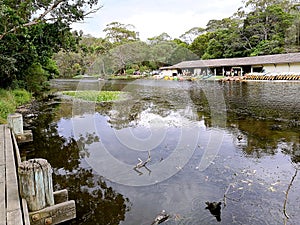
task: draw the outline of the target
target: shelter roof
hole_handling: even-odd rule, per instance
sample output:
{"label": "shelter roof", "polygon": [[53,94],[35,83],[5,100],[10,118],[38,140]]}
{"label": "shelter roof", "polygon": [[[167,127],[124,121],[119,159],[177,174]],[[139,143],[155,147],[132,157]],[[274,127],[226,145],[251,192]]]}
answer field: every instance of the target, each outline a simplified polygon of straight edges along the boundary
{"label": "shelter roof", "polygon": [[300,63],[300,52],[298,53],[277,54],[273,55],[253,56],[251,57],[233,58],[211,59],[207,60],[202,60],[184,61],[169,67],[163,67],[160,69],[176,69],[191,68],[210,67],[233,66],[259,65],[272,64],[296,63]]}

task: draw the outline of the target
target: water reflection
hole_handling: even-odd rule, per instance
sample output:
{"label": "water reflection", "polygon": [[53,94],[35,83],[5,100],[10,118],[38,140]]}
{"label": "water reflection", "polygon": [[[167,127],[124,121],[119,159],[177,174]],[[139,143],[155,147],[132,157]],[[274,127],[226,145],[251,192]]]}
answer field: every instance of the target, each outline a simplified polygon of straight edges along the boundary
{"label": "water reflection", "polygon": [[104,181],[102,177],[94,173],[92,169],[83,161],[84,157],[88,157],[89,153],[88,149],[91,144],[99,142],[99,138],[96,134],[86,133],[75,140],[71,133],[65,118],[60,119],[58,122],[53,122],[55,115],[54,111],[61,110],[61,107],[50,110],[41,108],[42,112],[30,127],[34,131],[33,135],[37,141],[22,147],[24,155],[28,158],[43,158],[47,159],[54,169],[53,177],[55,190],[69,189],[69,198],[76,200],[77,220],[66,223],[69,224],[77,224],[94,225],[99,224],[103,225],[110,224],[118,224],[125,219],[125,214],[130,208],[130,200],[117,192]]}
{"label": "water reflection", "polygon": [[[140,81],[133,83],[119,81],[99,84],[90,82],[80,87],[110,90],[120,90],[128,92],[130,99],[116,103],[94,104],[76,103],[67,102],[42,108],[39,117],[35,120],[32,128],[34,132],[34,143],[23,148],[27,151],[27,157],[42,157],[48,159],[55,171],[54,181],[56,189],[69,188],[71,197],[77,201],[77,219],[69,224],[103,224],[142,225],[150,224],[158,213],[165,209],[170,215],[170,219],[165,224],[282,224],[284,219],[282,208],[285,197],[284,193],[294,172],[293,163],[299,163],[300,157],[299,123],[300,101],[298,97],[300,83],[251,83],[243,84],[206,82],[196,83],[164,81]],[[289,221],[296,224],[299,219],[299,199],[300,184],[297,178],[289,194],[289,211],[292,216]],[[222,202],[221,214],[223,219],[219,222],[205,208],[205,202]],[[147,166],[151,173],[144,168],[140,170],[142,174],[137,173],[134,168],[139,162],[138,157],[143,161],[147,159],[149,149],[151,158]],[[206,170],[199,170],[199,162],[204,159],[209,166]],[[205,154],[208,146],[213,146],[214,154]],[[225,192],[227,203],[223,208]],[[72,83],[73,90],[79,88]],[[69,89],[64,83],[63,89]]]}

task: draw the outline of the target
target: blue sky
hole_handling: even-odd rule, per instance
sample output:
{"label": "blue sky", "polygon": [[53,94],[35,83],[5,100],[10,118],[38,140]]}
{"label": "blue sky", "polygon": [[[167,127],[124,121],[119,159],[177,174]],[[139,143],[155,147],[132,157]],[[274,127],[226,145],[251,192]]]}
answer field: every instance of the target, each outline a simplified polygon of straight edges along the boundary
{"label": "blue sky", "polygon": [[103,29],[111,22],[119,22],[125,24],[131,24],[135,26],[135,31],[139,32],[141,39],[145,41],[148,38],[156,36],[164,32],[168,33],[172,38],[176,38],[190,29],[194,27],[205,27],[207,23],[210,19],[220,19],[231,16],[239,7],[243,6],[242,0],[121,0],[102,0],[100,4],[104,6],[97,13],[92,15],[82,23],[73,24],[73,28],[79,30],[83,30],[85,34],[90,34],[96,37],[104,37]]}

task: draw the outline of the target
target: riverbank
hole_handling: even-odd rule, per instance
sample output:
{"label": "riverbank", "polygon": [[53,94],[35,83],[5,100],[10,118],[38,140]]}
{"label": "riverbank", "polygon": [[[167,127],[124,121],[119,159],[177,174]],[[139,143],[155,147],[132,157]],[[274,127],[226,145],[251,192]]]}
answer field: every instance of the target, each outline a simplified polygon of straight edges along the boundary
{"label": "riverbank", "polygon": [[0,124],[4,124],[8,121],[6,121],[7,117],[10,113],[14,113],[18,107],[27,103],[29,103],[32,99],[32,94],[29,92],[23,89],[9,90],[0,89]]}

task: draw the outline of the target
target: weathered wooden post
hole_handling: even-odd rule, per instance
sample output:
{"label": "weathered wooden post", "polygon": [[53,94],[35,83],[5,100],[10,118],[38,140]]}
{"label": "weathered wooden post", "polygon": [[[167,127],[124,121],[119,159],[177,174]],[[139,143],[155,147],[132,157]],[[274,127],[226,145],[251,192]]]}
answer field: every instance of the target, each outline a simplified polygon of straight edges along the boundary
{"label": "weathered wooden post", "polygon": [[23,119],[22,114],[16,113],[14,114],[12,114],[8,115],[7,121],[9,126],[15,134],[20,135],[24,134],[23,133]]}
{"label": "weathered wooden post", "polygon": [[68,200],[68,190],[62,190],[53,192],[52,175],[52,169],[50,164],[44,159],[33,159],[19,163],[19,169],[18,167],[19,178],[20,194],[22,198],[26,200],[29,211],[29,217],[31,225],[52,225],[57,224],[76,218],[76,206],[74,200]]}
{"label": "weathered wooden post", "polygon": [[22,114],[18,113],[13,113],[15,114],[9,114],[7,118],[8,125],[12,130],[16,137],[17,141],[18,142],[20,143],[33,141],[33,137],[32,132],[31,130],[23,130],[23,119]]}
{"label": "weathered wooden post", "polygon": [[52,181],[52,169],[49,163],[44,159],[32,159],[28,161],[21,162],[19,166],[19,173],[20,189],[21,197],[27,201],[29,211],[37,211],[42,209],[46,207],[46,206],[50,206],[54,205],[54,201]]}

